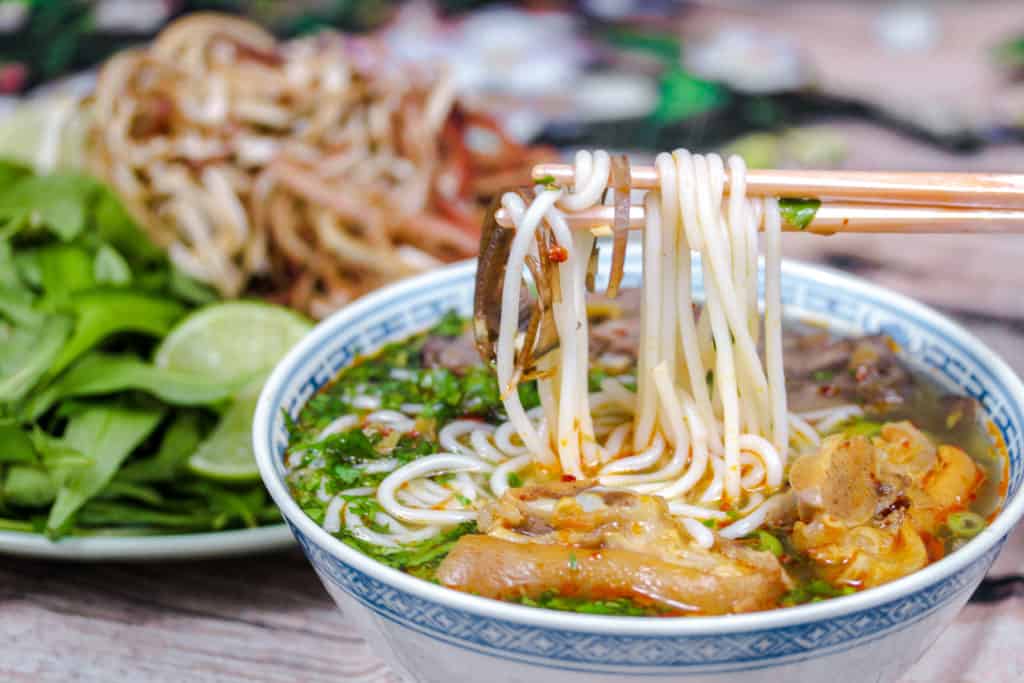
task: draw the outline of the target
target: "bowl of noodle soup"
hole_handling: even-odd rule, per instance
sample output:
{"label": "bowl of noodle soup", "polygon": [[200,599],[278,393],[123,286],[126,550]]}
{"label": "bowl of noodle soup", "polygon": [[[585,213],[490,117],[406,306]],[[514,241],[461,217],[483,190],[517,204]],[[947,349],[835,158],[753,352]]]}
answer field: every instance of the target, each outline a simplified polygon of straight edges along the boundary
{"label": "bowl of noodle soup", "polygon": [[[393,477],[406,471],[432,477],[420,495],[426,496],[434,485],[459,487],[458,472],[479,473],[485,499],[501,499],[523,483],[510,463],[523,455],[494,461],[482,475],[457,458],[472,458],[453,443],[443,452],[390,464],[374,491],[350,488],[350,500],[365,494],[381,500],[376,524],[366,524],[326,500],[319,514],[311,513],[295,480],[295,430],[315,397],[326,395],[344,373],[451,319],[451,310],[464,317],[473,314],[476,262],[465,262],[395,284],[359,300],[325,320],[279,364],[264,389],[254,422],[254,447],[264,481],[326,589],[375,650],[407,680],[432,682],[464,678],[466,671],[486,670],[489,681],[602,681],[665,678],[700,681],[758,680],[769,675],[779,680],[895,681],[918,659],[951,622],[985,574],[1023,512],[1024,386],[1000,359],[967,331],[925,306],[851,277],[813,266],[784,262],[775,276],[755,259],[751,282],[760,299],[777,297],[783,328],[824,328],[839,339],[883,334],[897,343],[899,361],[943,391],[975,399],[978,423],[991,435],[993,452],[1005,468],[999,481],[1001,498],[981,531],[907,575],[893,575],[826,599],[803,599],[791,607],[776,594],[766,601],[733,599],[718,612],[713,604],[677,619],[677,613],[537,609],[537,599],[513,601],[492,592],[486,576],[461,586],[448,561],[458,553],[448,544],[439,575],[397,570],[392,555],[370,556],[359,543],[344,542],[347,520],[357,522],[356,538],[421,540],[424,528],[465,523],[479,507],[468,487],[457,503],[416,507],[411,498],[396,495]],[[747,463],[749,453],[770,449],[773,435],[769,408],[761,411],[762,440],[744,439],[737,482],[714,476],[716,458],[725,462],[725,447],[710,446],[702,483],[727,498],[727,487],[738,487],[745,503],[721,525],[689,502],[700,498],[671,498],[667,505],[694,547],[701,547],[708,529],[715,547],[757,532],[767,513],[757,514],[772,498],[773,466],[769,455]],[[653,480],[613,478],[650,474],[618,466],[591,476],[583,440],[573,460],[558,464],[559,473],[583,468],[561,482],[598,475],[601,485],[646,486]],[[651,291],[652,266],[643,254],[664,253],[632,243],[621,266],[621,286]],[[707,302],[703,259],[695,255],[672,273],[677,284],[684,275],[695,302]],[[634,438],[633,426],[618,437],[590,393],[595,441],[605,447]],[[495,576],[515,563],[502,545],[484,545],[484,554],[493,548],[498,564],[477,563]],[[508,444],[501,423],[487,433],[499,450],[525,447],[529,436]],[[377,415],[388,410],[371,400],[361,418],[401,424],[400,415]],[[662,439],[661,469],[682,434],[659,436],[656,417],[653,440]],[[826,416],[802,413],[822,433],[831,431],[821,422],[849,420],[834,410]],[[569,568],[614,553],[607,549],[593,556],[570,550]],[[527,407],[522,413],[536,425],[544,425],[543,409]],[[651,376],[664,375],[664,356],[654,363],[646,356]],[[603,286],[612,267],[605,254],[598,271]],[[564,382],[577,366],[564,360],[557,379]],[[422,407],[409,404],[395,410],[410,420]],[[799,433],[805,427],[784,418],[775,422]],[[740,417],[739,431],[752,430],[753,418]],[[696,412],[683,391],[677,391],[685,409]],[[343,426],[336,419],[328,425],[336,435]],[[495,512],[477,524],[494,526]],[[763,584],[745,584],[756,597]],[[504,486],[492,474],[501,467]],[[649,401],[659,402],[657,384]],[[767,493],[751,502],[755,489]],[[413,482],[411,473],[397,488]],[[469,432],[457,443],[470,444]],[[520,218],[530,210],[524,201]]]}

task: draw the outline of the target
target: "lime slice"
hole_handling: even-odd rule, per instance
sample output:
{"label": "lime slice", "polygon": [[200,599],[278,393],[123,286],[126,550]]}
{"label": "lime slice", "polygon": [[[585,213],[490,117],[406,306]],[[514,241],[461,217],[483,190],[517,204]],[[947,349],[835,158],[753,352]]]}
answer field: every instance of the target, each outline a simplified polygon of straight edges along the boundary
{"label": "lime slice", "polygon": [[88,117],[87,113],[78,105],[78,100],[70,95],[56,94],[22,102],[0,118],[0,157],[17,160],[43,171],[62,169],[79,169],[82,165],[82,154]]}
{"label": "lime slice", "polygon": [[252,420],[263,382],[262,377],[240,393],[225,412],[211,434],[200,444],[187,461],[188,468],[197,475],[228,482],[245,482],[259,479],[259,471],[251,449]]}
{"label": "lime slice", "polygon": [[235,381],[253,378],[230,405],[211,434],[201,443],[188,461],[188,469],[201,476],[229,482],[255,481],[260,477],[251,449],[252,418],[263,382],[272,368],[290,348],[310,330],[311,323],[287,309],[256,302],[227,302],[206,307],[192,314],[174,328],[157,349],[155,363],[158,367],[202,375],[214,380]]}
{"label": "lime slice", "polygon": [[301,316],[287,309],[263,303],[240,301],[210,305],[193,313],[175,327],[162,342],[157,350],[154,361],[158,367],[184,372],[199,374],[214,380],[241,381],[260,372],[268,372],[311,328],[311,324]]}

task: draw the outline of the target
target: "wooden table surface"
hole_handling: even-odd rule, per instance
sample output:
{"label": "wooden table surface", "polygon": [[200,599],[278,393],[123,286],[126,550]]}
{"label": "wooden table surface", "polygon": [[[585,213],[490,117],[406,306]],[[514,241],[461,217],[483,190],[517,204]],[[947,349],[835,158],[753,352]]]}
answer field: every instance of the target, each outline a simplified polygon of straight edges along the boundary
{"label": "wooden table surface", "polygon": [[[298,550],[232,560],[150,564],[74,564],[0,557],[0,681],[197,682],[283,681],[368,683],[398,680],[368,649],[337,610]],[[892,237],[819,238],[799,235],[787,239],[787,254],[840,266],[936,305],[974,330],[1020,372],[1024,371],[1024,237],[916,238]],[[1024,680],[1024,578],[1014,578],[1024,572],[1024,533],[1017,533],[1000,559],[989,581],[930,655],[903,683],[1007,683]],[[852,150],[846,165],[868,168],[882,166],[930,169],[965,168],[1024,171],[1024,148],[996,148],[978,156],[954,159],[866,125],[836,123]]]}

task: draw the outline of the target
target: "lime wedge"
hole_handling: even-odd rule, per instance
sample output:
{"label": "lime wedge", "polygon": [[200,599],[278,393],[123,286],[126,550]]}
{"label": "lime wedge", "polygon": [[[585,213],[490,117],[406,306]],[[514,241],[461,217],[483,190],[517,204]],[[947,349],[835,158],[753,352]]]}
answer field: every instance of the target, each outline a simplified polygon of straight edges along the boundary
{"label": "lime wedge", "polygon": [[311,324],[301,316],[287,309],[258,302],[237,301],[210,305],[190,315],[175,327],[162,342],[157,350],[154,361],[158,367],[184,372],[199,374],[214,380],[241,381],[260,372],[268,372],[311,328]]}
{"label": "lime wedge", "polygon": [[259,480],[259,471],[251,449],[252,420],[263,382],[262,378],[242,391],[225,412],[211,434],[201,442],[187,462],[189,470],[200,476],[227,482],[243,482]]}
{"label": "lime wedge", "polygon": [[225,412],[211,434],[199,445],[188,461],[189,469],[200,476],[231,482],[255,481],[260,477],[251,449],[252,418],[263,382],[273,367],[290,348],[310,330],[311,323],[287,309],[257,302],[227,302],[206,307],[192,314],[176,326],[162,342],[156,352],[155,363],[158,367],[199,374],[214,380],[235,381],[253,378],[239,394]]}
{"label": "lime wedge", "polygon": [[73,170],[81,167],[88,116],[75,97],[65,94],[52,94],[20,103],[0,118],[0,157],[16,160],[35,167],[37,171],[47,172],[59,169]]}

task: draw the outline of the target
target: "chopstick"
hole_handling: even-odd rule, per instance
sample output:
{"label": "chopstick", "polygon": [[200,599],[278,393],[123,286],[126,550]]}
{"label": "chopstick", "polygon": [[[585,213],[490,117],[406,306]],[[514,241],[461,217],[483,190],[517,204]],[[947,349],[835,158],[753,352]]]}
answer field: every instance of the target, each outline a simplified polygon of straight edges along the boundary
{"label": "chopstick", "polygon": [[[783,229],[787,231],[798,231],[822,235],[845,233],[980,234],[1024,233],[1024,210],[1008,210],[852,203],[823,203],[818,209],[812,221],[804,228],[784,222]],[[614,220],[614,206],[602,206],[578,212],[566,212],[564,216],[571,229],[591,229],[598,233],[610,230]],[[644,209],[639,205],[630,208],[630,230],[642,229],[644,222]],[[497,223],[505,227],[514,227],[505,210],[501,208],[496,214]]]}
{"label": "chopstick", "polygon": [[[1003,209],[1024,209],[1024,174],[975,173],[889,172],[789,170],[769,170],[749,169],[746,174],[747,194],[756,196],[807,197],[877,203],[904,203],[928,206],[952,206]],[[573,167],[565,164],[538,164],[533,169],[533,179],[538,180],[550,179],[562,186],[572,185],[574,177]],[[631,185],[638,189],[654,189],[659,183],[657,169],[649,166],[632,166],[631,171]],[[730,187],[727,173],[726,190]]]}
{"label": "chopstick", "polygon": [[[965,233],[983,234],[1024,233],[1024,174],[998,174],[828,171],[747,170],[747,195],[818,199],[822,202],[809,225],[802,228],[784,221],[783,230],[827,235],[839,232],[868,233],[956,234]],[[601,205],[582,211],[564,213],[570,228],[600,231],[614,224],[614,207]],[[573,182],[573,167],[565,164],[540,164],[533,168],[533,179],[568,186]],[[631,170],[632,188],[651,189],[658,187],[658,172],[653,166],[633,166]],[[644,223],[644,209],[634,205],[630,211],[630,229],[641,229]],[[500,208],[495,217],[500,226],[514,227],[506,211]],[[726,192],[730,184],[726,177]]]}

